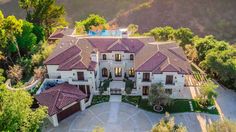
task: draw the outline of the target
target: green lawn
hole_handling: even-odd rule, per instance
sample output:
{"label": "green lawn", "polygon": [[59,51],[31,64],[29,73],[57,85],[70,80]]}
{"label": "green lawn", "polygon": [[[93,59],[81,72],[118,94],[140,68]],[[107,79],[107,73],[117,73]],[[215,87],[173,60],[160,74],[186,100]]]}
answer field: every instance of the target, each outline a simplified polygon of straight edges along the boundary
{"label": "green lawn", "polygon": [[141,99],[141,96],[127,96],[123,95],[122,98],[122,102],[128,103],[132,105],[136,105],[135,106],[139,104]]}
{"label": "green lawn", "polygon": [[105,102],[109,102],[109,100],[110,96],[108,95],[94,95],[91,103],[91,106],[94,105]]}
{"label": "green lawn", "polygon": [[[169,106],[164,107],[164,111],[160,113],[166,113],[164,112],[173,113],[190,112],[200,112],[212,114],[219,114],[217,110],[216,109],[212,110],[205,109],[200,107],[200,106],[195,100],[175,99],[176,100],[172,100]],[[148,104],[148,100],[146,99],[142,99],[139,104],[139,108],[143,109],[148,111],[155,112],[153,109],[153,106],[152,106]],[[191,101],[193,106],[194,111],[191,111],[189,103],[189,101]]]}

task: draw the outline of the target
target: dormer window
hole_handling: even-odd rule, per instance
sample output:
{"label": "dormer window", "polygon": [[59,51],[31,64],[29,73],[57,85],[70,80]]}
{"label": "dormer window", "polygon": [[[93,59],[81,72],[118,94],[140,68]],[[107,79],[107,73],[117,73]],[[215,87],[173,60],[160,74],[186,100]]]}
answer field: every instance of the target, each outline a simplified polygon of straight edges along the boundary
{"label": "dormer window", "polygon": [[130,54],[130,60],[134,60],[134,55],[132,54]]}
{"label": "dormer window", "polygon": [[121,61],[121,54],[115,54],[115,61]]}
{"label": "dormer window", "polygon": [[102,60],[106,60],[107,58],[106,54],[103,54],[102,58],[104,59]]}

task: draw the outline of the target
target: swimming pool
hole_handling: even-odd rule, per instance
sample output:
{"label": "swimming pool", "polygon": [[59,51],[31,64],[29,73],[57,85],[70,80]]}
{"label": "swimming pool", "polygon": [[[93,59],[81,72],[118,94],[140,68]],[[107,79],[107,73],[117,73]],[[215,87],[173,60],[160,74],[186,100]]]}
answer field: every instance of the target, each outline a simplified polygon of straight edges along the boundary
{"label": "swimming pool", "polygon": [[104,30],[100,31],[96,31],[98,32],[93,31],[89,31],[88,34],[90,36],[122,36],[122,32],[119,30]]}

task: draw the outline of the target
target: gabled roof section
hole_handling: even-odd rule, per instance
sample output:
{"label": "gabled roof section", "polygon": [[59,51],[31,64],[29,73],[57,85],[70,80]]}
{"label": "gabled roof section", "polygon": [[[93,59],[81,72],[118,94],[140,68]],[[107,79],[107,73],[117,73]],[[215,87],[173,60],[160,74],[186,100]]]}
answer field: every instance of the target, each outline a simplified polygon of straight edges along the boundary
{"label": "gabled roof section", "polygon": [[119,39],[117,41],[113,43],[109,48],[108,46],[108,51],[121,51],[128,52],[129,50],[126,46],[122,41],[123,40]]}
{"label": "gabled roof section", "polygon": [[71,35],[74,33],[75,29],[71,29],[66,27],[62,28],[59,28],[54,32],[50,35],[48,39],[51,40],[55,40],[63,38],[64,36]]}
{"label": "gabled roof section", "polygon": [[160,52],[155,53],[150,59],[149,59],[143,64],[139,67],[138,66],[137,71],[148,72],[155,70],[156,68],[160,66],[163,62],[164,61],[168,58]]}
{"label": "gabled roof section", "polygon": [[86,98],[86,94],[84,93],[78,88],[74,85],[71,85],[67,83],[63,83],[49,89],[43,92],[38,95],[35,95],[36,100],[38,101],[40,105],[47,106],[48,108],[48,114],[51,116],[58,113],[62,111],[62,107],[63,108],[76,101],[79,101],[85,98]]}
{"label": "gabled roof section", "polygon": [[72,46],[61,53],[52,58],[45,61],[44,64],[51,65],[58,65],[65,62],[65,61],[70,60],[74,56],[82,51],[75,45],[73,46]]}
{"label": "gabled roof section", "polygon": [[110,46],[118,39],[112,38],[86,38],[91,44],[94,48],[96,48],[101,52],[106,52],[109,46]]}

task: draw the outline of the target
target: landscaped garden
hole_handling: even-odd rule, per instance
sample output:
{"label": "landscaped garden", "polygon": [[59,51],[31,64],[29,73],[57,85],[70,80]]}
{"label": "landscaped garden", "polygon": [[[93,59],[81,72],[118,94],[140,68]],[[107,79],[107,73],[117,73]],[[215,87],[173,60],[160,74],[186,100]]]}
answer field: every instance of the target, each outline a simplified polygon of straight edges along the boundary
{"label": "landscaped garden", "polygon": [[[166,113],[164,112],[173,113],[190,112],[201,112],[205,113],[214,114],[219,114],[217,110],[218,109],[212,109],[202,108],[196,100],[182,99],[173,99],[175,100],[171,100],[170,104],[166,106],[164,106],[164,108],[162,112],[159,113]],[[149,104],[148,99],[142,99],[139,104],[139,108],[149,111],[153,112],[157,112],[153,110],[153,106]],[[191,101],[193,107],[193,111],[191,111],[191,110],[190,106],[189,101]]]}
{"label": "landscaped garden", "polygon": [[108,95],[94,95],[91,103],[91,106],[94,105],[105,102],[109,102],[110,96]]}
{"label": "landscaped garden", "polygon": [[122,102],[128,103],[132,105],[136,105],[134,106],[139,105],[141,98],[141,96],[127,96],[123,95],[122,98]]}
{"label": "landscaped garden", "polygon": [[147,99],[141,99],[141,96],[122,96],[122,102],[128,103],[137,106],[142,109],[153,112],[162,113],[168,112],[169,113],[191,112],[200,112],[214,114],[219,114],[217,110],[214,105],[214,99],[217,95],[215,88],[218,86],[211,82],[208,82],[204,84],[199,88],[200,94],[196,99],[174,99],[170,98],[170,95],[166,93],[164,87],[163,89],[163,85],[159,83],[151,85],[150,91]]}

